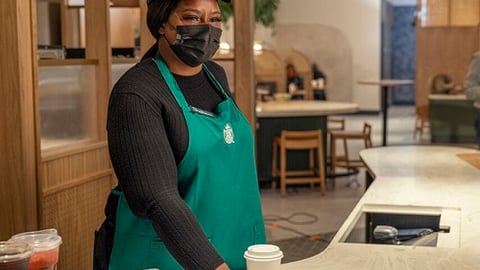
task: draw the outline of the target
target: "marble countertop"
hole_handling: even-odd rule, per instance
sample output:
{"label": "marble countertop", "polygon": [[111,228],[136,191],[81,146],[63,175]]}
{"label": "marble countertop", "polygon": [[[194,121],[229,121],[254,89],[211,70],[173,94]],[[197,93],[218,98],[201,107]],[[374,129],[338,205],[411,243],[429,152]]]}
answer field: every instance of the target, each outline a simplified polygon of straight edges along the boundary
{"label": "marble countertop", "polygon": [[259,102],[256,106],[256,113],[257,117],[279,117],[312,116],[327,115],[357,112],[359,108],[358,104],[353,103],[313,100],[306,101],[304,100],[293,100],[289,101],[279,101]]}
{"label": "marble countertop", "polygon": [[[280,265],[280,270],[291,269],[299,270],[310,269],[422,269],[480,269],[480,170],[469,163],[459,158],[456,154],[479,153],[476,149],[445,146],[394,146],[362,150],[360,154],[375,179],[341,227],[327,248],[319,254],[304,260]],[[402,209],[414,207],[428,211],[432,209],[443,209],[447,218],[449,211],[459,213],[456,220],[448,220],[452,226],[449,239],[438,239],[437,247],[402,246],[342,242],[365,208],[373,206],[377,208]]]}
{"label": "marble countertop", "polygon": [[453,95],[447,94],[431,94],[427,97],[429,97],[429,99],[440,100],[467,100],[465,94],[457,94]]}
{"label": "marble countertop", "polygon": [[405,86],[414,85],[414,81],[413,80],[395,79],[382,79],[380,80],[364,80],[358,81],[359,84],[370,85],[376,85],[389,87],[394,86]]}

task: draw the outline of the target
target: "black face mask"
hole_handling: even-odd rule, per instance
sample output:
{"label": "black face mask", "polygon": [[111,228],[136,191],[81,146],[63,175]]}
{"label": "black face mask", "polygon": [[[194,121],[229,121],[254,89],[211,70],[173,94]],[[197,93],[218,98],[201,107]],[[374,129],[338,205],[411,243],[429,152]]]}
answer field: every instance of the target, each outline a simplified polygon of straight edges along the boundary
{"label": "black face mask", "polygon": [[222,30],[207,24],[203,24],[199,25],[182,25],[176,26],[176,39],[170,46],[173,51],[179,59],[189,66],[194,67],[206,62],[215,54],[219,47]]}

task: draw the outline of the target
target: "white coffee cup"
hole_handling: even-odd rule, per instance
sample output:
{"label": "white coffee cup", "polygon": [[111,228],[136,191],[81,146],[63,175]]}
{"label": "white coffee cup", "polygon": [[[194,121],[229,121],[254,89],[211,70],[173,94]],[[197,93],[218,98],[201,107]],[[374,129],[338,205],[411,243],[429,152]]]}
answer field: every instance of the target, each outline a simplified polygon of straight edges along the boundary
{"label": "white coffee cup", "polygon": [[283,257],[283,253],[278,246],[273,245],[269,244],[259,244],[250,246],[244,254],[244,258],[246,259],[247,266],[247,270],[277,270],[281,264],[281,260]]}

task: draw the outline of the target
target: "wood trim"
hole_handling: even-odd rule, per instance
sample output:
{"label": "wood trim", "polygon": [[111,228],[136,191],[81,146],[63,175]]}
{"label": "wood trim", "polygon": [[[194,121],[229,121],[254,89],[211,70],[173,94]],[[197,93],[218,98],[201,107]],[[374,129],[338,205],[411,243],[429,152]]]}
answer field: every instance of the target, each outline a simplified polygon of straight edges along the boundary
{"label": "wood trim", "polygon": [[53,187],[47,188],[46,189],[42,191],[42,197],[46,197],[57,193],[63,191],[73,188],[77,186],[85,184],[107,176],[113,175],[113,171],[112,169],[108,169],[106,170],[100,171],[85,177],[74,179],[64,183],[62,183]]}
{"label": "wood trim", "polygon": [[139,59],[135,58],[112,58],[112,64],[134,64],[139,62]]}
{"label": "wood trim", "polygon": [[107,147],[107,141],[103,141],[101,142],[85,143],[81,143],[66,147],[62,147],[58,149],[46,150],[42,152],[42,162],[46,162],[57,159],[66,157],[93,150]]}
{"label": "wood trim", "polygon": [[242,18],[234,20],[234,41],[235,45],[234,82],[234,94],[235,100],[241,110],[249,122],[253,130],[255,130],[255,107],[254,72],[253,42],[254,28],[254,0],[234,0],[235,9],[234,10],[234,18]]}
{"label": "wood trim", "polygon": [[38,65],[41,66],[57,66],[78,65],[98,65],[99,63],[98,59],[67,59],[63,60],[51,59],[53,60],[47,59],[41,59],[43,60],[38,60]]}

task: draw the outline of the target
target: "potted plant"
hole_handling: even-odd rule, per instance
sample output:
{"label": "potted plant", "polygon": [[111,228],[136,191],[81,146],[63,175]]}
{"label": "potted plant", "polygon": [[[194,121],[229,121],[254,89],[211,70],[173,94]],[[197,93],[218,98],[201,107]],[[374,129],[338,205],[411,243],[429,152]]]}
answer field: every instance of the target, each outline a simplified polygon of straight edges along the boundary
{"label": "potted plant", "polygon": [[[275,12],[278,8],[280,0],[255,0],[255,22],[261,24],[266,27],[272,27],[275,21]],[[233,16],[233,4],[227,4],[221,1],[219,2],[222,12],[223,19],[226,23],[227,20]]]}

